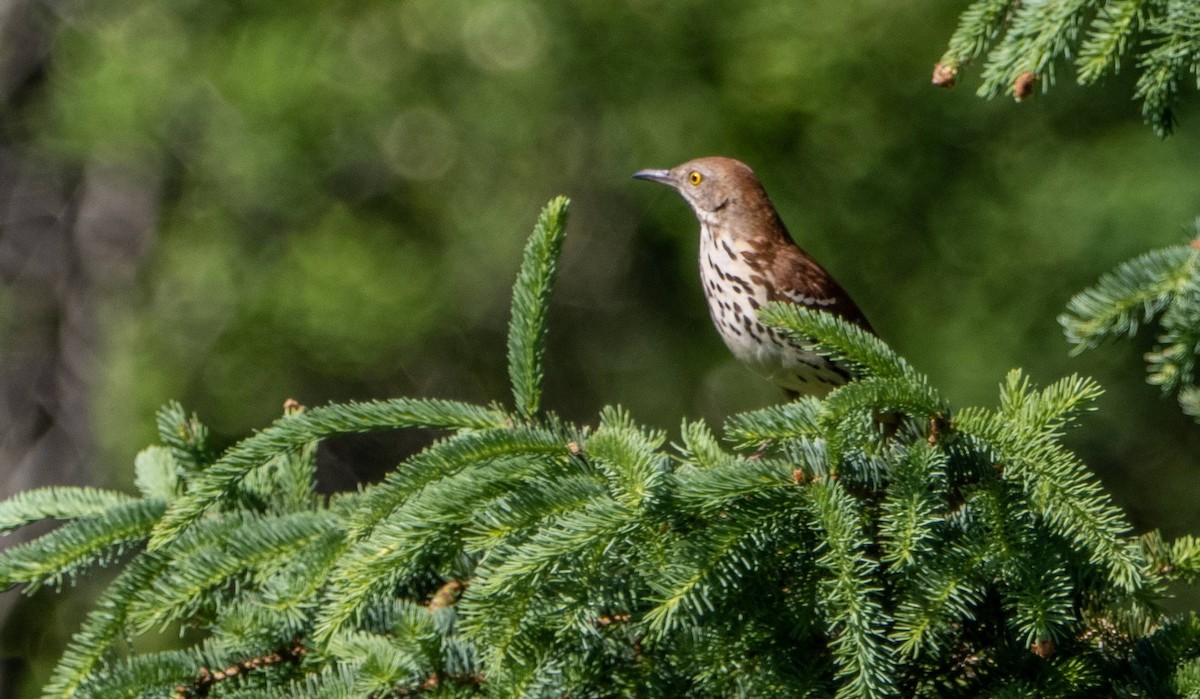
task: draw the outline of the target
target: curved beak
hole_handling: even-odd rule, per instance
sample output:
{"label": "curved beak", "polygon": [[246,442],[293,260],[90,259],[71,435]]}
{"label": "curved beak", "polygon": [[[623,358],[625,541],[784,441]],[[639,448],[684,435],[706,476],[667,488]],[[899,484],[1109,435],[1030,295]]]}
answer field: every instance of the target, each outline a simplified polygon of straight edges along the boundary
{"label": "curved beak", "polygon": [[669,170],[644,169],[637,172],[632,175],[633,178],[644,180],[657,182],[669,185],[674,185]]}

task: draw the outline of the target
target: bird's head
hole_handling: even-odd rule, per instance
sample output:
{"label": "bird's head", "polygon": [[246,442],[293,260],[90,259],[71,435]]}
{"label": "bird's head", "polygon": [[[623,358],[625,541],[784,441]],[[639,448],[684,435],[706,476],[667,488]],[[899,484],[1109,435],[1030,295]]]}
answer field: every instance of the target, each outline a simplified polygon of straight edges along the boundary
{"label": "bird's head", "polygon": [[670,186],[680,193],[702,221],[713,219],[721,212],[731,208],[737,209],[746,198],[765,200],[765,193],[754,172],[745,164],[735,159],[715,156],[692,160],[667,170],[642,170],[634,174],[634,178],[657,182]]}

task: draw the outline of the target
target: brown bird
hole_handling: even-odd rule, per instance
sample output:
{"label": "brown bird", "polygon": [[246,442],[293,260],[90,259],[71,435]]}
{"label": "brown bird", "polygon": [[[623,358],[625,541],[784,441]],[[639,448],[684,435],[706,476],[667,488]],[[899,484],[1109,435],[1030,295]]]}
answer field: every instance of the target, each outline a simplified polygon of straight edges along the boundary
{"label": "brown bird", "polygon": [[873,332],[864,315],[833,277],[793,241],[754,172],[744,163],[725,157],[704,157],[667,170],[641,170],[632,177],[671,185],[691,206],[700,223],[700,274],[713,323],[735,357],[793,395],[804,394],[823,396],[852,377],[846,369],[757,320],[757,310],[768,301],[790,302],[806,308],[834,313]]}

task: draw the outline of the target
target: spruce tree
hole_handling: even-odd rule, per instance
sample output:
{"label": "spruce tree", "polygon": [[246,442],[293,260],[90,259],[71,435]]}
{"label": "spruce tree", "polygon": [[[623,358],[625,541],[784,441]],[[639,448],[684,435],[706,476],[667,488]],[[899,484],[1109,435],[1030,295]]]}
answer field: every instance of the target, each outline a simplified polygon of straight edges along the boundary
{"label": "spruce tree", "polygon": [[[591,425],[570,424],[545,409],[541,402],[547,309],[566,224],[567,201],[559,197],[545,208],[526,247],[514,290],[508,348],[512,400],[487,406],[432,399],[395,399],[304,408],[291,403],[278,421],[221,453],[211,449],[203,423],[173,403],[158,413],[160,441],[135,459],[137,495],[84,488],[45,488],[0,503],[0,524],[6,531],[47,518],[63,525],[0,556],[0,581],[29,590],[74,579],[101,565],[121,568],[55,667],[44,697],[309,697],[492,696],[1149,697],[1200,694],[1200,620],[1165,616],[1164,583],[1200,578],[1200,543],[1137,534],[1063,438],[1101,392],[1092,380],[1071,376],[1039,389],[1018,370],[1008,374],[995,407],[952,407],[928,380],[882,341],[836,318],[779,304],[762,309],[762,321],[792,336],[817,338],[819,350],[856,367],[859,379],[829,394],[731,416],[719,434],[702,422],[684,421],[677,444],[617,406],[605,408]],[[314,494],[318,442],[338,434],[435,427],[443,436],[396,467],[381,482],[326,498]],[[1183,251],[1148,260],[1072,308],[1084,325],[1069,325],[1081,341],[1131,329],[1138,308],[1170,308]],[[121,640],[177,626],[195,640],[181,651],[129,652]]]}

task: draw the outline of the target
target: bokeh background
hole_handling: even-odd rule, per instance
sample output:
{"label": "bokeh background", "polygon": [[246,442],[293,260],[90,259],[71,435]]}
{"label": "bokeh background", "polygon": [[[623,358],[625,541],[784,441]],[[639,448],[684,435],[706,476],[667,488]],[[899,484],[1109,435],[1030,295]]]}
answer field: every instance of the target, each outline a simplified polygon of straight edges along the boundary
{"label": "bokeh background", "polygon": [[[930,72],[966,3],[949,0],[872,1],[472,0],[2,1],[0,13],[0,495],[48,483],[130,487],[134,453],[154,439],[153,411],[168,399],[180,399],[226,444],[279,416],[287,397],[306,403],[412,395],[487,401],[505,398],[504,339],[509,294],[523,242],[542,203],[562,192],[575,201],[551,319],[547,405],[567,418],[589,422],[603,404],[624,403],[639,420],[675,431],[682,417],[709,419],[782,400],[782,394],[734,363],[709,325],[696,271],[697,223],[672,191],[629,179],[631,172],[716,153],[738,157],[756,168],[797,240],[836,274],[889,343],[929,375],[954,405],[993,404],[1006,370],[1020,366],[1042,384],[1074,371],[1096,376],[1109,391],[1071,439],[1140,529],[1200,530],[1196,455],[1200,430],[1143,380],[1141,358],[1151,338],[1071,358],[1055,319],[1070,296],[1125,258],[1185,239],[1200,208],[1200,104],[1185,105],[1178,134],[1163,142],[1141,124],[1127,75],[1083,91],[1065,68],[1050,92],[1021,103],[980,100],[969,68],[954,91],[930,87]],[[0,697],[31,697],[84,612],[95,581],[66,594],[0,595]],[[336,441],[322,452],[322,486],[333,491],[371,480],[430,437],[420,434]]]}

